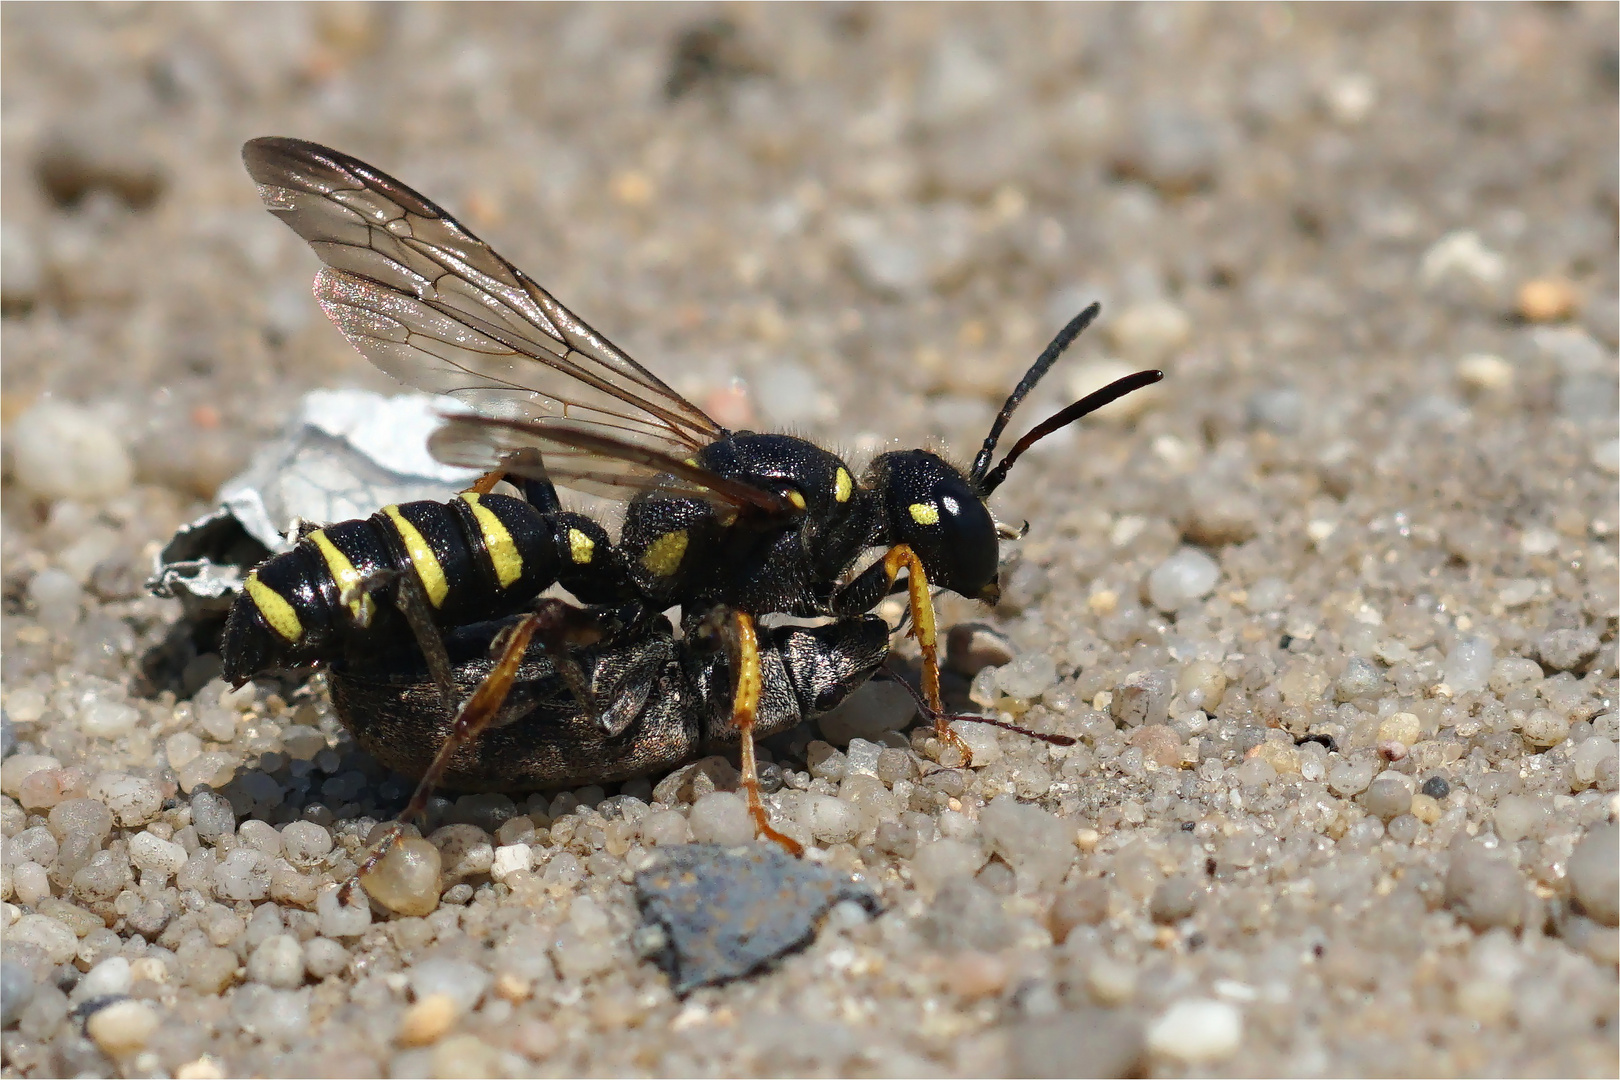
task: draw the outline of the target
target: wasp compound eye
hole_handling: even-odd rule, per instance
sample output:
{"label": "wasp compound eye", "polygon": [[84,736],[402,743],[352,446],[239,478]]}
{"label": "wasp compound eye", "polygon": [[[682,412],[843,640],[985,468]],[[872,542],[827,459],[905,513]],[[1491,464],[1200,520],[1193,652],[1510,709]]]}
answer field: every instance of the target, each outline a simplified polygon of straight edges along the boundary
{"label": "wasp compound eye", "polygon": [[982,499],[960,471],[931,452],[914,450],[885,454],[873,465],[881,474],[885,516],[892,541],[908,545],[922,562],[932,584],[966,596],[993,601],[999,553],[997,527]]}

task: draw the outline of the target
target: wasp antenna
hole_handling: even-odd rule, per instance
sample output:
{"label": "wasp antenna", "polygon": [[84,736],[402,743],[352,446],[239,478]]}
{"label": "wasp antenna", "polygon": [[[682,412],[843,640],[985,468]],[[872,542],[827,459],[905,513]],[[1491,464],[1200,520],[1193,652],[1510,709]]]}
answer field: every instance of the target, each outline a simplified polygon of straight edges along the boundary
{"label": "wasp antenna", "polygon": [[1013,464],[1031,446],[1041,439],[1128,394],[1157,382],[1165,376],[1160,370],[1144,370],[1124,377],[1074,402],[1038,425],[1018,441],[994,469],[977,481],[976,486],[982,495],[988,496],[1004,481]]}
{"label": "wasp antenna", "polygon": [[1100,313],[1100,303],[1094,302],[1073,318],[1053,339],[1022,378],[1008,398],[994,421],[970,472],[970,480],[978,487],[989,471],[994,450],[1012,415],[1022,401],[1073,342]]}

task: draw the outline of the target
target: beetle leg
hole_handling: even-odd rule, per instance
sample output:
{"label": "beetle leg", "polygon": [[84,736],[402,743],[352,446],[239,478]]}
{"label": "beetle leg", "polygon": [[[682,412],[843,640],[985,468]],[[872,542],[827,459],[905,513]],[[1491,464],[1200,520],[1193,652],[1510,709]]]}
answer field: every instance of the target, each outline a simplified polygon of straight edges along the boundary
{"label": "beetle leg", "polygon": [[542,598],[535,603],[535,611],[542,619],[535,633],[547,656],[582,710],[594,723],[601,724],[601,713],[584,672],[574,654],[573,649],[598,644],[608,633],[603,627],[603,620],[592,613],[572,606],[557,598]]}
{"label": "beetle leg", "polygon": [[891,680],[904,688],[912,697],[920,712],[937,722],[941,719],[947,722],[958,721],[980,723],[1011,731],[1052,745],[1071,746],[1077,741],[1072,737],[1059,734],[1038,732],[1032,729],[995,718],[972,714],[935,714],[921,692],[914,687],[886,660],[881,666]]}

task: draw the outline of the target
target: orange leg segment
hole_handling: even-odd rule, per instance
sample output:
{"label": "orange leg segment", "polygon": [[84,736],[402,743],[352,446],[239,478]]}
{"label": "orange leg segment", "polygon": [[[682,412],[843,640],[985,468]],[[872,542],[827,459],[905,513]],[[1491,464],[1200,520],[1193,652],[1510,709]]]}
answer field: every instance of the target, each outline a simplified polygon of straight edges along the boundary
{"label": "orange leg segment", "polygon": [[912,625],[910,633],[918,642],[922,655],[922,692],[934,718],[936,737],[944,744],[955,748],[962,756],[964,766],[971,764],[971,751],[963,739],[950,727],[941,702],[936,618],[929,590],[928,578],[920,560],[908,545],[900,544],[890,549],[884,560],[885,573],[891,586],[902,568],[908,571],[908,587]]}
{"label": "orange leg segment", "polygon": [[803,848],[798,842],[771,827],[762,801],[754,749],[753,730],[762,690],[762,679],[757,630],[753,616],[743,612],[733,612],[730,617],[731,631],[728,635],[735,686],[733,708],[733,722],[739,733],[742,781],[748,810],[755,823],[757,834],[778,844],[795,856],[803,853]]}
{"label": "orange leg segment", "polygon": [[467,490],[480,495],[485,495],[490,493],[496,485],[504,479],[506,474],[504,469],[495,469],[479,477]]}

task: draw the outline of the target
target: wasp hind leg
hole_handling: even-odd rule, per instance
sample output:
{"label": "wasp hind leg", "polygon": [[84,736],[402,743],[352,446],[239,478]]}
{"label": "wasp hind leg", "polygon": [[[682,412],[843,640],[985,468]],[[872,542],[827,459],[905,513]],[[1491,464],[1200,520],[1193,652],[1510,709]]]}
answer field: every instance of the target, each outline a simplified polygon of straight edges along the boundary
{"label": "wasp hind leg", "polygon": [[734,678],[733,723],[739,735],[741,779],[748,810],[754,822],[757,835],[776,843],[794,855],[803,854],[803,847],[797,841],[773,828],[763,803],[755,753],[753,733],[763,686],[757,626],[752,615],[739,611],[729,614],[725,635]]}
{"label": "wasp hind leg", "polygon": [[353,891],[397,843],[407,823],[421,816],[457,752],[483,734],[499,716],[533,637],[540,628],[544,616],[532,611],[496,638],[497,659],[491,671],[455,712],[450,731],[418,783],[407,805],[394,820],[340,891],[340,901],[348,903]]}
{"label": "wasp hind leg", "polygon": [[[448,733],[403,810],[390,822],[363,862],[345,884],[339,898],[346,904],[354,890],[398,842],[408,823],[420,817],[456,755],[497,724],[530,645],[537,641],[544,647],[561,676],[588,711],[595,709],[588,683],[570,649],[598,643],[605,634],[596,615],[551,597],[538,600],[534,609],[503,630],[491,645],[495,665],[464,702],[459,699],[443,641],[426,616],[426,601],[417,587],[416,618],[406,612],[431,667],[440,666],[433,676],[446,700],[446,714],[454,717]],[[401,596],[410,596],[410,586],[400,589]],[[412,602],[406,598],[401,609]]]}

